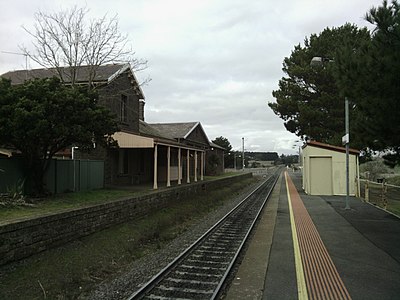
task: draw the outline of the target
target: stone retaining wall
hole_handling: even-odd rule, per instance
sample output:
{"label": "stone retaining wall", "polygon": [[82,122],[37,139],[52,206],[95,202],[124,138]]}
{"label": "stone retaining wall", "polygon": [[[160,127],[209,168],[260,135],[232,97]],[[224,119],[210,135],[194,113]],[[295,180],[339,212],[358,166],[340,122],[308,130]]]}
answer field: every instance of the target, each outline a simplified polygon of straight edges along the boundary
{"label": "stone retaining wall", "polygon": [[156,192],[143,196],[123,199],[109,203],[64,212],[18,222],[14,222],[0,226],[0,265],[13,261],[19,260],[50,248],[58,246],[103,229],[122,222],[135,218],[142,217],[151,210],[158,209],[166,206],[170,200],[184,200],[190,196],[197,194],[205,193],[242,180],[251,177],[252,173],[248,173],[237,176],[179,186]]}

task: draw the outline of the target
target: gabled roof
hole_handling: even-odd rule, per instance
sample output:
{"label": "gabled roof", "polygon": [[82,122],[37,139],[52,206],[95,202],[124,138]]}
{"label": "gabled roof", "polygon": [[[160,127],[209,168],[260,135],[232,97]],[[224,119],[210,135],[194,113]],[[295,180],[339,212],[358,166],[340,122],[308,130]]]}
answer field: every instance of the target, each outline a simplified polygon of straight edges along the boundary
{"label": "gabled roof", "polygon": [[[346,152],[346,148],[345,147],[341,147],[328,144],[315,141],[307,141],[307,143],[302,147],[303,149],[307,146],[312,146],[329,150],[340,152]],[[356,155],[360,155],[360,151],[355,149],[349,149],[349,153]]]}
{"label": "gabled roof", "polygon": [[210,142],[209,143],[211,147],[220,149],[225,151],[227,150],[223,147],[214,143],[212,141]]}
{"label": "gabled roof", "polygon": [[190,134],[200,123],[198,122],[190,122],[186,123],[161,123],[149,124],[150,126],[158,131],[163,133],[165,135],[175,139],[186,139]]}
{"label": "gabled roof", "polygon": [[[108,65],[97,66],[95,77],[93,79],[93,83],[108,83],[110,82],[124,72],[129,71],[133,78],[137,89],[141,97],[144,99],[144,95],[135,76],[134,72],[130,69],[130,64],[108,64]],[[26,80],[35,79],[41,79],[55,77],[60,77],[56,69],[57,68],[40,68],[42,69],[22,70],[11,71],[1,75],[1,77],[10,79],[13,85],[23,84]],[[91,66],[81,66],[77,68],[77,74],[76,83],[84,84],[89,81],[89,75],[91,71]],[[67,84],[71,82],[69,67],[60,67],[63,79]]]}
{"label": "gabled roof", "polygon": [[139,130],[140,134],[145,136],[163,138],[163,139],[176,140],[171,136],[166,134],[166,133],[159,130],[152,125],[145,122],[141,120],[139,120]]}
{"label": "gabled roof", "polygon": [[[151,136],[159,137],[165,139],[173,140],[179,143],[189,144],[193,144],[198,146],[202,146],[206,145],[207,147],[211,145],[205,132],[200,122],[171,123],[157,123],[149,124],[142,121],[140,123],[140,133],[144,135]],[[197,141],[196,138],[190,138],[191,134],[198,129],[204,139],[202,142]],[[222,148],[220,146],[216,145],[216,148]]]}

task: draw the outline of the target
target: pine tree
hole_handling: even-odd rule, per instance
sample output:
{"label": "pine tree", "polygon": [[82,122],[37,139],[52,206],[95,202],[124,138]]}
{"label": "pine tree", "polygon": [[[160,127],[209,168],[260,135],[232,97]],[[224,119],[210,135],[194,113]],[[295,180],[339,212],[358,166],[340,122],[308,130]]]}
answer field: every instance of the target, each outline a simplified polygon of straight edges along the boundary
{"label": "pine tree", "polygon": [[392,165],[400,163],[400,54],[400,6],[396,0],[389,4],[384,0],[382,6],[370,10],[366,15],[366,20],[375,26],[370,42],[363,45],[359,53],[354,52],[350,47],[344,48],[338,56],[338,68],[336,77],[342,92],[352,98],[360,113],[356,122],[364,145],[373,150],[391,152],[387,157]]}
{"label": "pine tree", "polygon": [[[318,35],[314,34],[304,40],[304,46],[296,45],[289,58],[285,58],[283,64],[283,70],[287,77],[283,77],[279,82],[279,89],[272,92],[277,101],[268,103],[275,114],[284,120],[286,129],[304,139],[305,137],[332,144],[340,144],[344,129],[344,99],[337,85],[334,74],[337,54],[340,48],[350,45],[355,49],[359,48],[362,41],[369,40],[370,36],[366,29],[359,29],[354,25],[347,24],[337,28],[327,28]],[[313,57],[323,57],[323,64],[319,66],[311,66],[310,63]]]}

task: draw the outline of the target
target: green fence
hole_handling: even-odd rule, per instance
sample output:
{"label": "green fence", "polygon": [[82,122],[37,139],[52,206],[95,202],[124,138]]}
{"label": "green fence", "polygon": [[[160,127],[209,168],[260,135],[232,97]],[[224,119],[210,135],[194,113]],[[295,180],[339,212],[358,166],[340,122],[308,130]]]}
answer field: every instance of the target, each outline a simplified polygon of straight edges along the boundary
{"label": "green fence", "polygon": [[11,189],[16,186],[17,183],[22,181],[25,177],[23,167],[22,161],[18,159],[8,158],[0,158],[0,193],[6,193],[9,188]]}
{"label": "green fence", "polygon": [[[52,193],[60,193],[104,188],[104,161],[94,160],[73,160],[67,159],[65,160],[53,159],[47,172],[44,177],[45,188]],[[24,167],[22,161],[17,158],[0,158],[0,193],[6,193],[9,188],[14,187],[17,183],[22,181],[25,177]]]}

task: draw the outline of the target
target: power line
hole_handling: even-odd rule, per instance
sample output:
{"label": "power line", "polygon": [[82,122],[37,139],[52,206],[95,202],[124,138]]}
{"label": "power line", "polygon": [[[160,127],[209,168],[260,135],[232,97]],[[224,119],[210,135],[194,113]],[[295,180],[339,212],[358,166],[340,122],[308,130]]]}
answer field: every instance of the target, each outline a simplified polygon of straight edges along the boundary
{"label": "power line", "polygon": [[7,51],[1,51],[1,53],[16,55],[25,56],[25,67],[26,75],[26,79],[28,79],[28,54],[26,53],[11,52]]}

